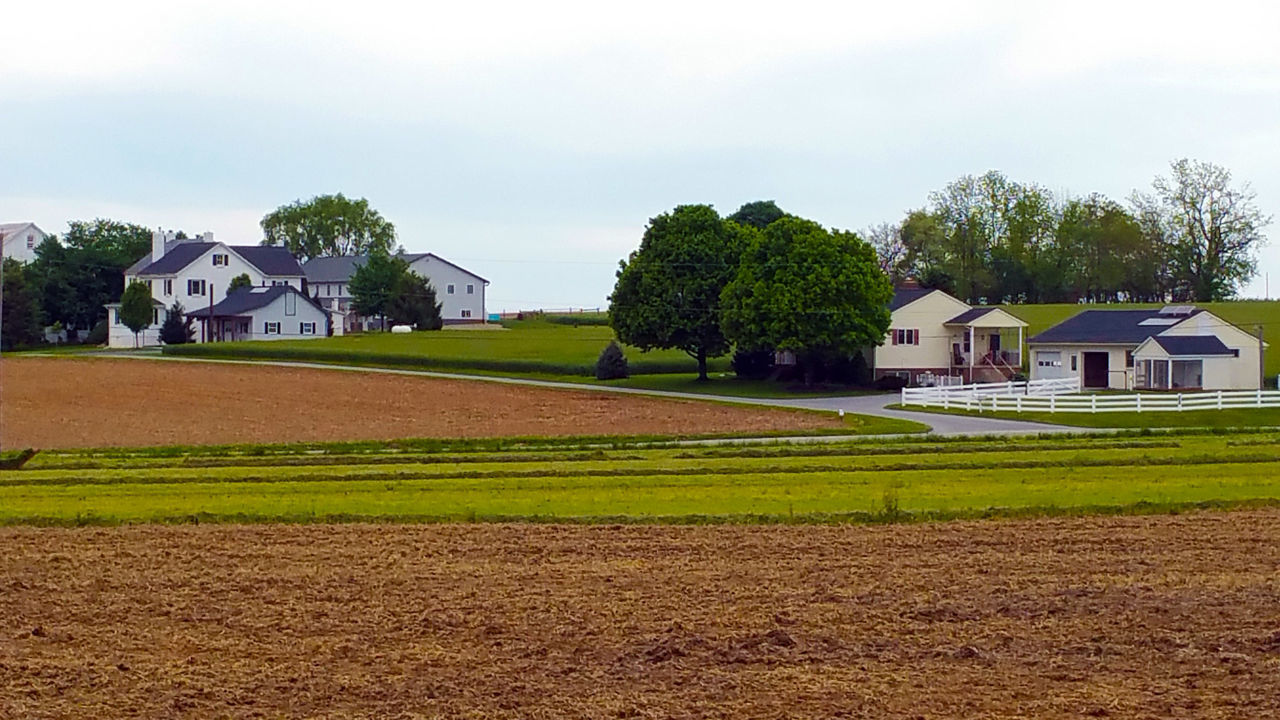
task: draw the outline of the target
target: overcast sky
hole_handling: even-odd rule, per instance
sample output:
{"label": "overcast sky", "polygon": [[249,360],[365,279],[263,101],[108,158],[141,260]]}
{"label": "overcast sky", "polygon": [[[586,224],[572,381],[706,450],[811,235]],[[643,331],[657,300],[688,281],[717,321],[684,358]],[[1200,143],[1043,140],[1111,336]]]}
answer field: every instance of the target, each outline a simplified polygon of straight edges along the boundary
{"label": "overcast sky", "polygon": [[[20,3],[4,9],[6,47],[0,55],[0,222],[30,220],[60,235],[69,220],[104,216],[247,244],[260,241],[259,219],[278,205],[328,192],[364,197],[397,226],[401,242],[411,251],[432,251],[490,279],[489,310],[604,305],[618,261],[637,245],[648,218],[678,204],[708,202],[727,215],[747,200],[774,199],[787,210],[845,230],[898,219],[950,180],[991,169],[1074,196],[1097,191],[1122,200],[1183,156],[1222,164],[1253,185],[1264,213],[1280,215],[1280,4],[1272,2],[1134,2],[688,3],[581,3],[169,2]],[[1280,225],[1271,225],[1261,264],[1280,295]],[[1262,273],[1243,294],[1263,296]]]}

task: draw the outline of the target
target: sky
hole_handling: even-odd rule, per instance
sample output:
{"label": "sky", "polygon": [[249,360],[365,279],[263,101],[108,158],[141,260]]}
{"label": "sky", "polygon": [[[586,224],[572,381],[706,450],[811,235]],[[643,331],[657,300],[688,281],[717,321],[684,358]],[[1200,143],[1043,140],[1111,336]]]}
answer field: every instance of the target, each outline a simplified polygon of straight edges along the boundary
{"label": "sky", "polygon": [[[711,203],[724,214],[763,198],[830,227],[856,230],[901,218],[950,181],[992,169],[1068,196],[1099,192],[1121,201],[1184,157],[1225,165],[1238,184],[1249,183],[1264,214],[1280,216],[1280,4],[1272,2],[859,2],[431,3],[339,2],[53,2],[6,6],[6,47],[0,54],[0,222],[30,221],[61,235],[69,220],[107,217],[250,245],[261,240],[260,218],[280,205],[330,192],[365,198],[393,224],[407,250],[434,252],[489,279],[488,310],[604,306],[619,261],[638,245],[648,219],[683,203]],[[1280,296],[1280,225],[1273,224],[1247,297]]]}

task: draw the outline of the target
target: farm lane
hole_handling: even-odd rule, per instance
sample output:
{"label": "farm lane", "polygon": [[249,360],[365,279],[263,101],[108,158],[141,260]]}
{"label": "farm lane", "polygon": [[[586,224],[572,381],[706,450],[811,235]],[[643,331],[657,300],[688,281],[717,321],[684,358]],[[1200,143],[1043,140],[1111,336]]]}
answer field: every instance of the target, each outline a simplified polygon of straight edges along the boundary
{"label": "farm lane", "polygon": [[581,383],[459,373],[343,365],[305,362],[177,358],[150,353],[111,352],[94,355],[130,359],[235,364],[244,364],[336,370],[489,382],[494,383],[585,391],[594,391],[714,402],[794,408],[833,412],[837,411],[913,421],[929,426],[934,434],[948,436],[979,435],[1002,435],[1086,432],[1090,430],[1042,423],[897,410],[886,407],[900,401],[897,394],[796,398],[754,398],[596,385]]}

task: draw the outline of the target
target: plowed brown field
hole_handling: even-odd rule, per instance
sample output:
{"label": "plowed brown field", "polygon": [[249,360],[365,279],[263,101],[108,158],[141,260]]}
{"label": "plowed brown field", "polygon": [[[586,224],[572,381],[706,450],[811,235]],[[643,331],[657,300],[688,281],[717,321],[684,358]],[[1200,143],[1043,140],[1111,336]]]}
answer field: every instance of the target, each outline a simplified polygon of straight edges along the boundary
{"label": "plowed brown field", "polygon": [[678,434],[811,429],[841,427],[835,416],[654,398],[384,374],[301,368],[117,359],[7,358],[3,361],[3,426],[5,447],[55,448],[363,440],[421,437],[481,437],[541,435]]}
{"label": "plowed brown field", "polygon": [[1280,511],[868,527],[210,526],[0,530],[0,716],[8,718],[167,717],[527,717],[1264,718],[1280,716]]}

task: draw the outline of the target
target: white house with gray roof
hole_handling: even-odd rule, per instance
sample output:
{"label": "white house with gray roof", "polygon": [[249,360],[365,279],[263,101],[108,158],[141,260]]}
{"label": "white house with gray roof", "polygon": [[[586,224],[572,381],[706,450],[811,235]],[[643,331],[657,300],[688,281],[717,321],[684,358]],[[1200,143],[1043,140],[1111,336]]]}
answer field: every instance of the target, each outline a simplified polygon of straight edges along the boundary
{"label": "white house with gray roof", "polygon": [[[211,231],[195,238],[177,238],[174,234],[155,231],[152,240],[152,251],[125,270],[125,285],[139,280],[150,287],[154,304],[153,323],[138,336],[142,345],[159,345],[159,327],[167,315],[167,308],[177,300],[188,313],[215,305],[225,299],[230,281],[241,274],[247,275],[252,285],[258,287],[289,286],[300,292],[304,287],[304,274],[299,263],[285,248],[259,245],[228,245],[215,240]],[[109,322],[108,346],[113,347],[134,347],[134,334],[119,321],[119,303],[108,304]]]}
{"label": "white house with gray roof", "polygon": [[23,263],[29,263],[36,259],[35,249],[49,236],[32,222],[17,222],[15,223],[0,223],[0,248],[5,259],[11,258]]}
{"label": "white house with gray roof", "polygon": [[[273,286],[260,286],[238,289],[226,295],[224,299],[210,307],[193,310],[187,314],[200,324],[199,336],[211,341],[308,339],[324,337],[329,334],[330,313],[290,283]],[[341,324],[334,328],[334,334],[341,334]]]}
{"label": "white house with gray roof", "polygon": [[[485,292],[489,281],[432,253],[405,253],[397,256],[406,261],[412,271],[426,278],[436,292],[437,300],[442,305],[441,313],[444,324],[483,323],[486,317]],[[367,261],[367,256],[314,257],[302,266],[307,280],[307,293],[327,309],[345,316],[341,325],[348,331],[361,331],[375,329],[378,319],[357,316],[350,311],[351,301],[349,282],[356,269]]]}
{"label": "white house with gray roof", "polygon": [[1260,356],[1266,345],[1259,338],[1203,309],[1190,305],[1177,305],[1160,308],[1112,310],[1090,308],[1028,339],[1032,379],[1076,377],[1085,389],[1212,390],[1235,390],[1258,389],[1261,385]]}

